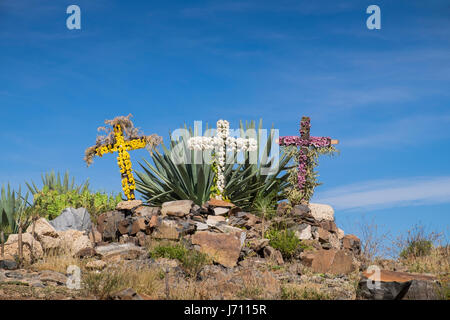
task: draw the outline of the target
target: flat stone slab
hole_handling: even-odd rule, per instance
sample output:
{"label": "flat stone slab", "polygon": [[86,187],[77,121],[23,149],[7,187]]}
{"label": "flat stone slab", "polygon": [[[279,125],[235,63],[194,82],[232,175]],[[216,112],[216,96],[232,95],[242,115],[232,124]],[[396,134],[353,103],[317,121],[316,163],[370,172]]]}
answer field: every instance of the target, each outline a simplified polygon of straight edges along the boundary
{"label": "flat stone slab", "polygon": [[236,206],[233,203],[222,200],[216,199],[210,199],[206,204],[213,207],[217,207],[232,208]]}
{"label": "flat stone slab", "polygon": [[161,210],[161,214],[164,216],[168,215],[170,216],[183,217],[190,213],[190,211],[194,205],[193,201],[189,200],[176,200],[178,201],[163,202]]}
{"label": "flat stone slab", "polygon": [[131,200],[127,201],[122,201],[117,204],[116,209],[117,210],[131,210],[138,207],[142,205],[144,203],[140,200]]}
{"label": "flat stone slab", "polygon": [[215,208],[214,209],[214,214],[217,216],[221,216],[225,215],[229,213],[229,208],[217,207]]}
{"label": "flat stone slab", "polygon": [[209,225],[201,222],[197,222],[196,220],[195,225],[197,226],[197,230],[200,231],[204,231],[209,229]]}
{"label": "flat stone slab", "polygon": [[206,223],[207,224],[211,226],[214,226],[221,222],[225,222],[225,217],[221,216],[215,216],[209,215],[211,216],[208,216]]}
{"label": "flat stone slab", "polygon": [[[422,274],[418,274],[403,272],[397,272],[386,270],[380,270],[377,276],[377,279],[382,282],[405,282],[413,280],[417,280],[432,281],[436,280],[436,277],[430,275]],[[375,279],[374,273],[370,273],[366,271],[361,274],[365,277],[371,279]]]}
{"label": "flat stone slab", "polygon": [[135,245],[131,243],[119,244],[121,243],[112,243],[110,244],[96,247],[95,250],[104,260],[108,260],[114,258],[122,256],[126,259],[136,258],[145,253],[144,249]]}

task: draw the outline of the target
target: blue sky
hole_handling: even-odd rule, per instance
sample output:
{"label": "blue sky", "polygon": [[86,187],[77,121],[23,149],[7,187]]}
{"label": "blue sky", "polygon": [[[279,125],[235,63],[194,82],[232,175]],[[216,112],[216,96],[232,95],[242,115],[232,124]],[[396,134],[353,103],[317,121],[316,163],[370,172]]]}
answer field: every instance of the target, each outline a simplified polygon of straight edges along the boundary
{"label": "blue sky", "polygon": [[[448,233],[450,223],[450,107],[450,4],[446,1],[135,1],[78,0],[72,1],[0,0],[0,105],[2,113],[0,182],[16,186],[30,180],[39,181],[41,173],[53,169],[61,171],[69,170],[79,181],[89,178],[94,188],[119,191],[120,183],[114,156],[98,159],[87,169],[82,160],[84,149],[95,142],[96,129],[106,118],[133,113],[135,123],[147,134],[158,133],[166,138],[169,131],[199,119],[213,124],[220,118],[228,119],[235,128],[240,120],[262,119],[268,128],[273,123],[283,136],[298,134],[298,122],[303,114],[312,117],[312,135],[339,138],[341,155],[332,159],[322,157],[319,169],[323,185],[317,189],[314,201],[329,203],[335,207],[337,221],[349,232],[357,232],[356,223],[364,216],[394,233],[402,232],[419,222],[434,230]],[[66,7],[76,3],[81,9],[81,30],[67,30],[66,25]],[[374,3],[381,8],[381,30],[368,30],[366,8]],[[135,163],[147,155],[146,151],[136,151],[131,155]]]}

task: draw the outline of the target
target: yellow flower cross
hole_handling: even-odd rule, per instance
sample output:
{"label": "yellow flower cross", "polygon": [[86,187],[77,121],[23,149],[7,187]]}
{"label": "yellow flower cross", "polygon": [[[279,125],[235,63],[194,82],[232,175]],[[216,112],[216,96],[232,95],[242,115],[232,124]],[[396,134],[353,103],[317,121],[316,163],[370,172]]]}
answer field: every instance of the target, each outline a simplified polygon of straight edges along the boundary
{"label": "yellow flower cross", "polygon": [[114,127],[115,144],[104,145],[100,146],[95,149],[95,155],[102,157],[104,154],[118,152],[118,156],[117,159],[121,174],[122,180],[122,186],[124,193],[128,200],[132,200],[135,199],[134,191],[136,188],[135,182],[132,171],[132,167],[128,151],[133,150],[144,148],[146,147],[146,140],[143,138],[128,140],[125,141],[121,125],[117,123]]}

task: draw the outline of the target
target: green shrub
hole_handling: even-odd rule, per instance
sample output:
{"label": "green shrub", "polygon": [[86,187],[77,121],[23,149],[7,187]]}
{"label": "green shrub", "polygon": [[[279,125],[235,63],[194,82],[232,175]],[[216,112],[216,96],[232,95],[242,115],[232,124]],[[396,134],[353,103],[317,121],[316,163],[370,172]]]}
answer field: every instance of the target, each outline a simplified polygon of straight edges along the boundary
{"label": "green shrub", "polygon": [[269,244],[274,248],[280,251],[284,259],[291,259],[300,247],[301,241],[296,237],[294,232],[289,230],[281,230],[271,229],[265,235],[268,240],[269,238]]}
{"label": "green shrub", "polygon": [[275,193],[269,194],[268,195],[262,192],[258,193],[253,202],[253,203],[252,207],[255,212],[255,214],[263,218],[263,219],[270,220],[276,215],[276,208],[277,206],[276,195]]}
{"label": "green shrub", "polygon": [[80,185],[76,185],[73,176],[70,180],[69,172],[66,172],[62,179],[60,173],[52,172],[41,175],[42,181],[42,188],[38,188],[34,182],[26,183],[28,188],[34,197],[33,201],[32,210],[40,216],[51,220],[57,217],[64,209],[69,207],[78,208],[82,207],[86,208],[95,222],[98,215],[106,211],[114,209],[118,202],[122,200],[120,194],[107,194],[103,192],[93,192],[89,190],[89,183],[86,181]]}
{"label": "green shrub", "polygon": [[44,186],[44,188],[34,195],[34,202],[33,204],[34,210],[38,211],[39,215],[48,219],[51,220],[57,217],[64,209],[69,207],[78,208],[83,207],[87,209],[93,219],[96,220],[96,217],[101,213],[107,211],[112,210],[116,207],[117,203],[121,201],[121,195],[109,195],[105,193],[97,192],[94,193],[86,189],[80,192],[74,189],[66,192],[62,192],[57,190],[51,190],[48,186]]}
{"label": "green shrub", "polygon": [[401,237],[396,241],[396,245],[400,250],[399,256],[404,259],[412,257],[419,257],[428,256],[431,252],[434,247],[434,243],[438,241],[442,238],[442,234],[437,233],[433,232],[427,232],[424,226],[420,225],[414,225],[411,229],[407,231],[406,235]]}
{"label": "green shrub", "polygon": [[433,242],[429,240],[421,239],[422,240],[418,240],[410,242],[408,246],[400,252],[400,257],[405,259],[411,256],[418,257],[426,256],[430,254],[430,253],[433,248]]}
{"label": "green shrub", "polygon": [[178,243],[179,244],[159,244],[149,252],[150,257],[155,258],[162,258],[175,259],[179,261],[183,269],[187,275],[191,277],[196,278],[201,270],[206,264],[210,263],[210,259],[207,255],[196,250],[191,250],[187,248],[183,245]]}

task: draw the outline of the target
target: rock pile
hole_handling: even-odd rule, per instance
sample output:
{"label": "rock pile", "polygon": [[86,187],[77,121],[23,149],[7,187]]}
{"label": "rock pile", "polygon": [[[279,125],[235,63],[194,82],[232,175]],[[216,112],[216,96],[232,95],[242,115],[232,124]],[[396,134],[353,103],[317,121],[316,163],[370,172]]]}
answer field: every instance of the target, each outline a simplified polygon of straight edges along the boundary
{"label": "rock pile", "polygon": [[98,232],[103,242],[114,241],[121,243],[131,243],[137,246],[144,246],[147,241],[154,239],[179,240],[183,239],[191,244],[195,248],[210,255],[214,261],[228,267],[235,266],[241,254],[247,239],[257,236],[258,230],[255,226],[261,223],[261,219],[252,214],[243,212],[239,208],[228,202],[213,199],[201,206],[196,205],[190,200],[183,200],[167,202],[160,207],[151,207],[143,206],[141,201],[137,200],[119,203],[115,211],[107,212],[99,216],[97,229],[94,233]]}
{"label": "rock pile", "polygon": [[[269,245],[269,240],[262,238],[263,224],[261,218],[251,213],[246,212],[229,202],[213,199],[200,206],[190,200],[182,200],[163,203],[161,207],[144,206],[141,200],[126,201],[120,202],[114,210],[100,214],[95,227],[87,217],[85,209],[65,209],[61,217],[49,222],[44,219],[38,220],[34,226],[30,226],[22,236],[24,247],[24,258],[28,260],[40,258],[44,252],[64,250],[79,258],[96,257],[103,262],[136,259],[146,255],[145,245],[153,239],[162,239],[182,241],[192,248],[209,255],[213,261],[227,268],[235,267],[238,263],[242,265],[247,257],[259,257],[280,265],[284,263],[281,253]],[[360,253],[360,240],[354,236],[346,234],[335,225],[333,209],[329,206],[319,204],[297,205],[288,212],[287,204],[281,203],[278,208],[276,217],[269,222],[265,222],[264,231],[272,224],[290,230],[310,249],[300,253],[296,256],[303,264],[312,268],[314,272],[348,274],[355,269],[356,258]],[[18,235],[10,235],[5,245],[5,260],[14,260],[18,253]],[[93,270],[102,270],[106,264],[99,262],[92,262],[88,267]]]}
{"label": "rock pile", "polygon": [[[151,239],[183,240],[194,248],[209,255],[213,261],[226,267],[234,267],[247,256],[254,255],[271,260],[278,264],[283,264],[283,259],[280,252],[269,246],[269,240],[262,238],[262,219],[254,214],[242,211],[239,207],[225,201],[213,199],[200,206],[189,200],[182,200],[163,203],[161,207],[146,207],[139,200],[120,202],[114,211],[107,212],[99,216],[97,229],[91,232],[91,239],[99,246],[112,241],[142,247]],[[321,204],[299,205],[287,212],[288,208],[284,202],[278,206],[277,215],[270,223],[292,230],[299,239],[312,250],[302,253],[298,258],[315,272],[348,274],[358,266],[356,257],[360,254],[361,246],[359,239],[352,235],[345,235],[343,231],[337,227],[334,221],[334,211],[330,206]],[[266,224],[265,230],[270,226]]]}
{"label": "rock pile", "polygon": [[[42,218],[35,222],[33,231],[33,225],[30,225],[22,235],[23,251],[23,259],[28,262],[41,258],[45,252],[51,252],[66,251],[76,255],[84,250],[94,248],[86,232],[72,229],[68,229],[64,231],[59,231],[52,226],[46,219]],[[4,246],[4,255],[3,260],[16,260],[19,252],[19,234],[10,234]]]}
{"label": "rock pile", "polygon": [[323,273],[348,274],[357,268],[358,264],[358,257],[361,252],[361,242],[355,235],[345,235],[344,231],[336,226],[334,218],[334,210],[330,205],[310,203],[309,205],[295,205],[288,214],[288,207],[286,203],[282,203],[278,206],[277,213],[278,217],[274,218],[274,222],[284,226],[289,230],[293,231],[296,236],[306,244],[314,248],[315,250],[302,253],[300,257],[302,263],[310,267],[314,272]]}

